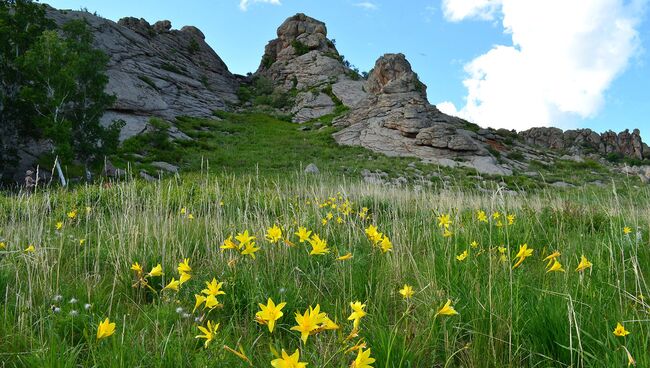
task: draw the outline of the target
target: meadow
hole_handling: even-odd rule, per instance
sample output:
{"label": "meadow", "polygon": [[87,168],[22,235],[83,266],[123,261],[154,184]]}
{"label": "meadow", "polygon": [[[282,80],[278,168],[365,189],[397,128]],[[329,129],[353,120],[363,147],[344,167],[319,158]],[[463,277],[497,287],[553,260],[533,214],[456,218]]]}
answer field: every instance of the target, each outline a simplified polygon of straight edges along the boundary
{"label": "meadow", "polygon": [[0,197],[0,361],[2,367],[305,367],[400,367],[601,367],[650,366],[650,334],[647,274],[650,261],[650,190],[633,186],[583,187],[568,190],[548,189],[516,195],[465,189],[372,186],[355,179],[297,173],[278,175],[210,173],[202,172],[149,183],[131,179],[65,189],[49,189],[29,195],[11,193]]}

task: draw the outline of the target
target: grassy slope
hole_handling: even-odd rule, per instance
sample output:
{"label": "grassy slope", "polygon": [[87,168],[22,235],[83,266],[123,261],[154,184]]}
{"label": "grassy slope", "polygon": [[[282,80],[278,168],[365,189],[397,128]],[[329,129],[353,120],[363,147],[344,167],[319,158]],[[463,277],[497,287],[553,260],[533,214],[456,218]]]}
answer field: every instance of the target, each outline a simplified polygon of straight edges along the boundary
{"label": "grassy slope", "polygon": [[[343,341],[351,329],[349,302],[359,300],[367,304],[368,316],[361,319],[361,335],[377,360],[375,367],[529,367],[613,367],[626,365],[624,344],[642,366],[650,365],[648,306],[638,295],[648,295],[645,275],[650,259],[648,241],[650,192],[646,189],[595,193],[588,189],[513,197],[494,196],[468,191],[423,192],[339,182],[336,178],[308,177],[291,173],[278,180],[238,173],[234,175],[195,174],[156,183],[128,182],[0,199],[0,234],[9,244],[0,257],[0,290],[4,291],[0,323],[0,359],[8,366],[134,366],[161,367],[246,366],[221,347],[242,345],[256,367],[267,367],[273,356],[268,346],[301,351],[301,359],[312,367],[349,365],[355,355],[342,352],[359,340]],[[195,294],[213,277],[225,282],[222,306],[205,317],[221,324],[216,340],[206,350],[196,338],[198,312],[185,319],[175,309],[193,310]],[[160,261],[166,274],[151,281],[157,290],[175,276],[177,263],[189,256],[194,277],[177,292],[166,291],[158,295],[131,288],[134,277],[129,265],[138,260],[147,270]],[[310,257],[305,243],[290,248],[263,240],[265,229],[274,224],[283,225],[286,234],[294,234],[298,225],[306,226],[328,240],[332,254]],[[294,313],[318,303],[342,328],[312,336],[303,347],[295,330]],[[367,206],[373,219],[365,222],[356,215],[345,217],[345,224],[320,223],[329,211],[337,215],[337,209],[317,205],[332,196],[352,200],[354,210]],[[245,229],[252,231],[261,247],[256,260],[217,248],[225,237]],[[253,321],[259,303],[269,298],[288,303],[273,335]],[[371,246],[363,231],[372,222],[393,240],[394,251],[385,255]],[[474,213],[478,208],[517,215],[515,225],[503,227],[477,222]],[[545,273],[543,257],[557,248],[567,273]],[[96,324],[107,316],[117,323],[116,335],[96,342]],[[445,213],[452,215],[454,237],[443,238],[434,216]],[[510,269],[520,244],[527,243],[536,251],[517,270]],[[449,297],[461,315],[434,318],[433,313]],[[412,284],[417,294],[408,304],[396,292],[405,283]],[[583,276],[574,270],[583,253],[595,264]],[[611,335],[618,320],[632,333],[624,339]],[[506,245],[508,262],[500,262],[497,246]],[[621,233],[625,225],[639,230],[639,237]],[[66,211],[80,209],[79,220],[66,219]],[[335,254],[354,253],[352,260],[337,262]],[[460,262],[455,257],[464,250],[471,252],[467,260]],[[182,206],[194,215],[194,221],[179,213]],[[37,246],[34,253],[21,252],[29,243]],[[65,222],[61,231],[54,230],[57,221]],[[468,244],[475,239],[480,245],[474,250]],[[54,295],[63,295],[63,301],[53,301]],[[53,314],[51,304],[62,309]],[[89,312],[81,306],[91,302]],[[81,312],[72,318],[70,310]]]}
{"label": "grassy slope", "polygon": [[[358,178],[362,169],[385,171],[393,178],[403,176],[413,181],[419,175],[432,182],[434,186],[442,187],[443,178],[456,187],[475,189],[478,185],[490,189],[497,183],[504,181],[510,189],[537,190],[546,187],[545,182],[550,183],[561,180],[578,185],[598,180],[608,183],[613,179],[607,169],[595,162],[578,163],[570,161],[559,161],[550,168],[534,161],[531,165],[531,170],[540,172],[541,176],[529,177],[520,173],[506,178],[484,176],[487,182],[475,179],[477,172],[469,169],[452,169],[419,163],[416,158],[391,158],[357,147],[338,146],[330,135],[336,130],[330,126],[333,115],[304,125],[311,126],[315,123],[323,123],[325,128],[306,131],[300,131],[297,126],[264,113],[244,113],[236,114],[219,112],[219,120],[181,118],[176,126],[191,137],[193,141],[156,143],[156,138],[150,135],[139,136],[126,142],[121,154],[114,161],[121,166],[138,161],[130,155],[136,152],[145,156],[136,167],[156,173],[147,163],[158,160],[179,164],[186,171],[196,171],[208,164],[213,172],[258,173],[280,176],[295,171],[313,162],[323,171],[331,175]],[[622,182],[622,178],[614,177],[616,181]]]}

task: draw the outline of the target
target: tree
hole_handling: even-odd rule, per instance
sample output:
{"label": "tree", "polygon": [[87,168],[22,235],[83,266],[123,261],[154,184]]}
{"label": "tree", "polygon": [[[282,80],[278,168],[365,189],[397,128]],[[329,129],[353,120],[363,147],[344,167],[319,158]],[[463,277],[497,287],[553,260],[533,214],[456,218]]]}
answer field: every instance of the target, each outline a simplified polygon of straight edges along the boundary
{"label": "tree", "polygon": [[[74,160],[86,166],[99,161],[117,148],[119,132],[122,125],[116,122],[107,127],[100,125],[100,119],[104,112],[114,101],[114,97],[106,94],[104,90],[108,80],[106,73],[108,58],[102,51],[92,48],[93,35],[83,20],[71,21],[57,30],[46,17],[44,8],[40,5],[26,0],[0,0],[0,34],[9,36],[0,40],[0,76],[2,97],[0,101],[1,133],[8,133],[1,143],[5,146],[16,145],[17,138],[46,139],[53,143],[55,155],[68,162]],[[11,152],[0,147],[0,161],[7,162],[4,157],[10,158]]]}
{"label": "tree", "polygon": [[20,69],[18,65],[19,60],[45,30],[54,29],[54,23],[45,17],[44,7],[29,0],[0,0],[0,54],[0,175],[14,167],[16,162],[16,143],[20,137],[29,136],[34,136],[38,134],[25,106],[18,97],[20,86],[27,83],[28,78]]}

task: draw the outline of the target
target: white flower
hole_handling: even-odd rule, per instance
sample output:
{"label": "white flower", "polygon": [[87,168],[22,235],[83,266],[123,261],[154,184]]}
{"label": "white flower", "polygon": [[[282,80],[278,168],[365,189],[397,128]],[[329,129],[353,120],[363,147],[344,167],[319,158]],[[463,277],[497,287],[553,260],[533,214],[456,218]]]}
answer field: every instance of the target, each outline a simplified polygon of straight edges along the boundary
{"label": "white flower", "polygon": [[73,297],[74,298],[71,298],[69,302],[70,304],[74,304],[77,303],[78,300],[77,299]]}
{"label": "white flower", "polygon": [[181,313],[183,312],[183,308],[181,307],[177,307],[176,309],[176,313],[180,314]]}
{"label": "white flower", "polygon": [[90,309],[92,305],[88,303],[87,302],[84,306],[85,311],[86,310],[89,310]]}
{"label": "white flower", "polygon": [[80,313],[76,310],[71,310],[69,313],[70,316],[74,317],[78,315]]}
{"label": "white flower", "polygon": [[59,302],[63,300],[63,296],[57,294],[57,296],[56,294],[53,298],[54,301]]}

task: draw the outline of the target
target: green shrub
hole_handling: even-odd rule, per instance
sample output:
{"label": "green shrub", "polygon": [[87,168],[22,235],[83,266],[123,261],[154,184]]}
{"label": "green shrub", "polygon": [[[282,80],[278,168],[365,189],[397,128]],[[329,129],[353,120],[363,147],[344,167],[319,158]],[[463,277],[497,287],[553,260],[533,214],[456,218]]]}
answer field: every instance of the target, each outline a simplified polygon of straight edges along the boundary
{"label": "green shrub", "polygon": [[292,40],[291,45],[299,56],[307,53],[311,50],[308,46],[301,42],[297,40]]}

